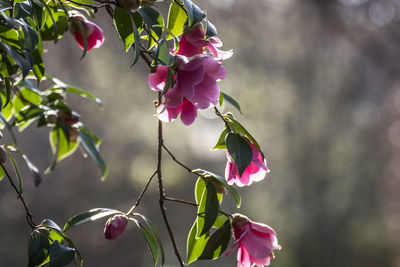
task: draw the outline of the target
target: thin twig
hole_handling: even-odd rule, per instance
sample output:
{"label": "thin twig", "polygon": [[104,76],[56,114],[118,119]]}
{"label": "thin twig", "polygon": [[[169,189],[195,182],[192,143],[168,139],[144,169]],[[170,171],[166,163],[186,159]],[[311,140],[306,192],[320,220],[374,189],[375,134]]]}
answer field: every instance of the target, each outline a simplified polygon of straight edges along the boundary
{"label": "thin twig", "polygon": [[26,213],[26,218],[28,223],[32,229],[36,228],[36,224],[33,220],[33,216],[26,204],[26,203],[23,197],[19,191],[17,187],[13,181],[10,175],[3,164],[4,163],[0,163],[0,166],[3,168],[4,172],[8,179],[11,185],[17,193],[18,197],[23,205]]}
{"label": "thin twig", "polygon": [[[174,202],[180,203],[193,206],[198,207],[198,204],[197,204],[193,202],[188,201],[174,198],[165,197],[165,200],[169,201]],[[226,216],[230,218],[234,217],[230,214],[223,211],[219,209],[218,212],[225,215]]]}
{"label": "thin twig", "polygon": [[95,5],[83,3],[81,3],[71,0],[67,0],[67,1],[80,6],[89,7],[94,9],[95,13],[97,13],[99,8],[105,7],[106,6],[110,4],[110,2],[106,2],[99,5]]}
{"label": "thin twig", "polygon": [[221,118],[225,124],[226,128],[228,128],[229,131],[232,131],[231,127],[230,127],[228,122],[219,111],[217,108],[218,107],[214,107],[215,112],[217,116]]}
{"label": "thin twig", "polygon": [[135,208],[139,205],[142,198],[145,192],[147,191],[148,187],[152,180],[155,176],[157,173],[157,171],[156,170],[148,180],[145,186],[142,190],[138,198],[135,203],[126,214],[128,214],[132,213]]}
{"label": "thin twig", "polygon": [[176,159],[176,158],[164,144],[162,144],[162,146],[175,162],[188,171],[188,172],[193,173],[192,169],[182,163]]}
{"label": "thin twig", "polygon": [[[159,188],[159,204],[163,219],[168,231],[171,242],[173,246],[174,251],[177,258],[181,267],[185,267],[181,256],[178,249],[169,221],[167,216],[166,211],[164,204],[165,196],[163,182],[161,167],[162,159],[163,136],[162,126],[162,122],[158,119],[158,133],[157,156],[157,173]],[[158,101],[161,102],[161,92],[159,92],[158,95]]]}

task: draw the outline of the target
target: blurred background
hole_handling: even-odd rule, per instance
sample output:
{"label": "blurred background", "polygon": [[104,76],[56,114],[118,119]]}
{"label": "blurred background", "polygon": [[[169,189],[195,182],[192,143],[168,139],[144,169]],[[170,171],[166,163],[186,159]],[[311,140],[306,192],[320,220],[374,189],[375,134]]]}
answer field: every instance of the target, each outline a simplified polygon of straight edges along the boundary
{"label": "blurred background", "polygon": [[[233,112],[259,142],[265,152],[271,172],[266,179],[248,188],[242,188],[243,205],[238,211],[229,195],[224,201],[224,209],[230,213],[241,212],[254,221],[266,223],[276,230],[282,250],[277,252],[271,267],[353,267],[400,266],[400,77],[400,0],[251,0],[203,0],[195,2],[207,12],[210,19],[217,27],[225,50],[234,49],[234,57],[224,62],[229,74],[219,87],[240,102],[244,115]],[[24,194],[37,222],[47,217],[62,225],[75,214],[98,206],[126,210],[134,203],[141,189],[156,167],[156,123],[152,101],[157,97],[147,86],[147,70],[143,62],[130,69],[133,54],[123,52],[123,47],[108,15],[102,11],[95,20],[104,30],[107,40],[100,49],[92,51],[80,62],[81,51],[68,33],[57,44],[47,43],[46,71],[66,82],[91,91],[103,100],[103,109],[88,100],[70,97],[68,102],[81,113],[82,119],[103,141],[101,150],[109,168],[108,180],[101,183],[99,171],[93,162],[77,153],[59,163],[55,171],[45,177],[39,188],[34,188],[30,174],[24,169],[25,189]],[[69,233],[82,254],[87,267],[120,266],[151,266],[152,262],[142,234],[134,225],[130,225],[124,235],[116,241],[108,241],[103,238],[104,219],[72,229]],[[210,151],[223,127],[221,120],[199,117],[191,127],[184,127],[179,120],[165,125],[165,143],[181,161],[193,168],[204,168],[223,175],[226,159],[223,151]],[[24,219],[24,211],[8,183],[4,180],[0,185],[0,266],[27,266],[27,243],[30,230]],[[163,163],[166,194],[193,201],[193,186],[197,178],[189,175],[165,154]],[[52,160],[46,129],[32,129],[19,134],[20,147],[43,171]],[[167,210],[183,256],[186,249],[186,237],[195,218],[196,209],[167,202]],[[177,266],[157,204],[157,186],[154,182],[137,210],[157,223],[165,243],[168,267]],[[236,266],[236,252],[224,259],[213,262],[196,262],[191,266]]]}

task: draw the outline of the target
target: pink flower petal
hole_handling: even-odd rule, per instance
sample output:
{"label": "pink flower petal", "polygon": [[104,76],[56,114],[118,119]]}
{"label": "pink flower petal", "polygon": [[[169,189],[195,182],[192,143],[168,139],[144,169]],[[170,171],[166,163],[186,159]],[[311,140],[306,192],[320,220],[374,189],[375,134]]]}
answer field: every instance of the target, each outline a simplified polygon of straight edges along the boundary
{"label": "pink flower petal", "polygon": [[165,110],[166,111],[160,112],[164,109],[165,105],[166,104],[162,104],[158,107],[157,111],[158,113],[157,115],[158,119],[164,122],[170,122],[176,119],[181,112],[182,109],[181,106],[174,108],[167,107]]}
{"label": "pink flower petal", "polygon": [[197,108],[203,109],[208,108],[213,105],[217,105],[219,100],[220,90],[218,86],[216,81],[210,76],[206,74],[203,79],[199,84],[195,86],[195,94],[193,100],[193,101]]}
{"label": "pink flower petal", "polygon": [[197,111],[193,104],[190,101],[184,100],[182,106],[181,120],[185,125],[189,125],[192,124],[197,116]]}
{"label": "pink flower petal", "polygon": [[226,71],[225,67],[222,66],[220,62],[213,58],[209,57],[205,57],[204,60],[204,66],[207,74],[214,78],[217,81],[224,79],[226,76]]}
{"label": "pink flower petal", "polygon": [[162,91],[164,88],[167,75],[167,66],[157,66],[156,70],[154,73],[150,73],[148,77],[148,81],[150,88],[156,91]]}

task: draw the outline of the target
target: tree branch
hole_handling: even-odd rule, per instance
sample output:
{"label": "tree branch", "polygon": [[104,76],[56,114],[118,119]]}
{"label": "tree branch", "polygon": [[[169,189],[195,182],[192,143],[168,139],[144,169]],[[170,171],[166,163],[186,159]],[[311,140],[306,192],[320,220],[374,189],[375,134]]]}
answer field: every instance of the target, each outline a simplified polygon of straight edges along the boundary
{"label": "tree branch", "polygon": [[138,198],[135,203],[126,214],[128,214],[132,213],[135,208],[139,205],[142,198],[145,192],[147,191],[148,187],[152,180],[155,176],[157,173],[157,171],[156,170],[148,180],[145,186],[142,190]]}
{"label": "tree branch", "polygon": [[[165,196],[163,182],[161,166],[162,160],[163,137],[162,124],[162,123],[159,119],[158,122],[158,135],[157,158],[157,174],[159,186],[159,204],[163,219],[168,231],[172,245],[173,245],[174,251],[177,258],[181,267],[184,267],[184,264],[178,249],[169,221],[167,216],[166,211],[164,204]],[[161,100],[161,92],[159,92],[158,95],[158,101],[160,104]]]}
{"label": "tree branch", "polygon": [[216,106],[215,108],[214,106],[215,114],[222,119],[225,124],[226,128],[230,129],[228,130],[231,131],[232,131],[231,127],[230,127],[228,122],[219,111]]}

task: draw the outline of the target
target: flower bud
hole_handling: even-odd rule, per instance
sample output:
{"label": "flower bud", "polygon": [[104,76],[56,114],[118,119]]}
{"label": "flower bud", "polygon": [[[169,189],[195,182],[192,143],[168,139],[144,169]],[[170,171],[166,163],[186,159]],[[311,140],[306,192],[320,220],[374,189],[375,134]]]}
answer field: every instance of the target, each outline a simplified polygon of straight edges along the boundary
{"label": "flower bud", "polygon": [[103,43],[105,38],[102,30],[99,26],[92,22],[86,19],[83,15],[79,14],[74,14],[70,17],[69,26],[69,30],[74,37],[76,42],[81,49],[84,50],[84,37],[79,26],[77,25],[81,24],[85,33],[87,41],[87,51],[88,51],[94,48],[99,48]]}
{"label": "flower bud", "polygon": [[113,240],[121,236],[125,229],[127,224],[128,218],[124,215],[113,215],[115,216],[109,218],[106,223],[105,225],[104,232],[104,237],[109,240]]}

